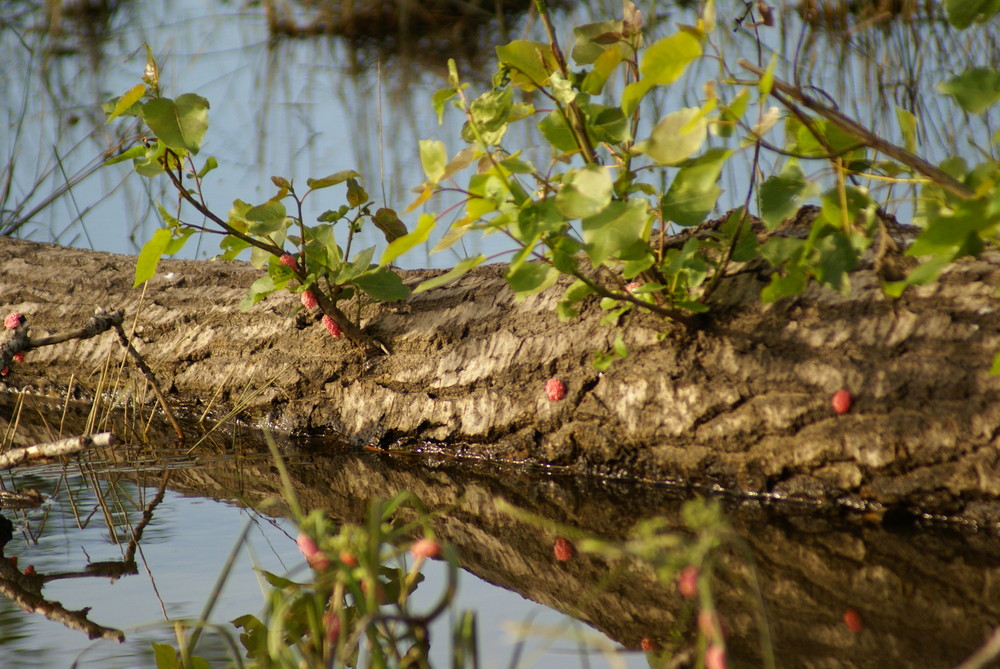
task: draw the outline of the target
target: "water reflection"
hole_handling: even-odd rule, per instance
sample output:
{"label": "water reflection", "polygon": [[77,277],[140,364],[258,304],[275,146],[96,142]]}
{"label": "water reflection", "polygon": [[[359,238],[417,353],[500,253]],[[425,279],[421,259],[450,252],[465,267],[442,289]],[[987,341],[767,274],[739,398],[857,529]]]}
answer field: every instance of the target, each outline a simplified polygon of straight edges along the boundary
{"label": "water reflection", "polygon": [[[291,528],[281,517],[279,476],[271,456],[259,455],[261,436],[229,425],[192,452],[132,443],[67,464],[19,468],[4,475],[7,490],[38,489],[46,498],[41,507],[6,511],[16,530],[3,555],[18,558],[20,577],[30,564],[47,598],[71,611],[92,607],[86,617],[98,625],[126,631],[126,645],[87,642],[85,635],[21,610],[8,599],[0,600],[0,627],[11,663],[28,664],[37,651],[52,666],[64,666],[82,649],[85,666],[150,666],[150,641],[176,644],[169,620],[198,618],[224,562],[246,524],[251,522],[250,545],[240,556],[197,654],[222,663],[234,653],[234,617],[259,612],[263,600],[252,567],[307,579]],[[329,455],[329,444],[298,439],[283,442],[296,495],[306,509],[322,509],[337,523],[365,523],[369,502],[412,490],[430,512],[437,537],[455,546],[466,571],[455,608],[479,611],[482,654],[496,666],[505,665],[518,646],[500,631],[532,615],[537,622],[526,629],[532,652],[552,647],[544,666],[583,667],[576,638],[601,633],[586,654],[599,667],[610,657],[643,667],[646,658],[637,651],[646,637],[682,657],[695,656],[696,608],[670,583],[664,584],[647,566],[580,551],[564,562],[553,551],[564,529],[621,543],[646,519],[659,518],[665,532],[687,533],[679,510],[694,491],[563,475],[424,454],[348,453]],[[753,500],[730,500],[727,509],[740,542],[725,559],[714,596],[726,628],[731,666],[760,666],[762,658],[754,604],[744,586],[752,564],[760,581],[779,666],[950,667],[967,657],[1000,622],[1000,539],[996,534],[908,524],[889,527],[879,521],[806,506],[772,506]],[[86,424],[87,412],[30,402],[20,413],[38,415],[37,425],[62,425],[70,433]],[[448,621],[431,632],[434,665],[447,663]],[[442,576],[430,568],[418,595],[436,598]],[[15,445],[47,431],[22,421],[15,433]],[[5,434],[16,416],[13,403],[1,413]],[[170,471],[162,501],[156,501],[165,470]],[[534,614],[551,609],[571,617]],[[556,641],[545,635],[552,627],[560,630]],[[570,618],[589,626],[574,631]],[[152,430],[170,430],[154,420]],[[613,648],[607,658],[596,649]]]}

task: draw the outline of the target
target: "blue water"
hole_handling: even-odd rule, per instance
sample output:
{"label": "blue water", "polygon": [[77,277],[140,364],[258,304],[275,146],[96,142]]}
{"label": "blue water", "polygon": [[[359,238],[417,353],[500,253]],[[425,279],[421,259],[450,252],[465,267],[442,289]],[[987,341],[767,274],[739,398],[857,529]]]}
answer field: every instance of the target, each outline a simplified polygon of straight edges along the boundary
{"label": "blue water", "polygon": [[[222,639],[229,637],[239,650],[238,631],[229,621],[246,613],[262,616],[266,585],[262,585],[255,568],[305,581],[310,573],[296,547],[294,525],[285,519],[265,516],[231,502],[187,496],[167,490],[146,528],[136,553],[137,573],[115,578],[97,575],[55,579],[45,585],[42,594],[73,611],[90,607],[90,621],[126,632],[124,645],[105,640],[89,641],[86,635],[36,613],[26,613],[0,595],[0,653],[3,667],[103,667],[152,667],[151,642],[176,644],[172,620],[198,620],[231,552],[249,523],[247,536],[209,620],[218,626],[216,634],[206,632],[195,651],[219,666],[232,665],[233,656]],[[48,498],[40,509],[3,512],[15,525],[15,538],[5,547],[4,556],[17,558],[21,571],[30,565],[42,576],[84,572],[91,562],[122,561],[130,529],[139,522],[143,507],[153,499],[157,488],[98,478],[109,513],[102,512],[91,478],[54,466],[21,469],[7,476],[8,488],[33,486]],[[646,666],[641,653],[579,656],[573,634],[600,638],[602,647],[615,648],[613,641],[563,615],[486,582],[466,572],[460,572],[459,589],[454,605],[432,628],[432,660],[437,667],[450,665],[450,630],[455,612],[472,609],[478,613],[480,656],[484,667],[507,667],[519,641],[512,629],[528,620],[536,632],[525,639],[519,666],[563,667],[600,666]],[[446,580],[444,563],[430,561],[422,570],[427,578],[415,593],[414,608],[428,607],[437,599]],[[113,539],[104,518],[114,518],[118,541]],[[155,483],[159,475],[151,470],[148,483]],[[559,632],[553,640],[544,635],[554,629]]]}

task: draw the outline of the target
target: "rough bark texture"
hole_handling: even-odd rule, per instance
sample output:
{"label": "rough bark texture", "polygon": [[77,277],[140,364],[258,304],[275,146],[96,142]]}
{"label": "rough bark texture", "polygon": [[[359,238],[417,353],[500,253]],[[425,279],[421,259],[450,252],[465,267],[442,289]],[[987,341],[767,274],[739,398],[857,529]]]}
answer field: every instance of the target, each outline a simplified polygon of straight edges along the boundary
{"label": "rough bark texture", "polygon": [[[818,512],[814,506],[748,502],[728,504],[727,513],[745,550],[734,551],[718,568],[713,594],[726,627],[729,667],[761,667],[762,661],[756,602],[748,590],[746,576],[751,558],[761,587],[778,667],[827,667],[944,669],[956,666],[979,646],[1000,622],[1000,554],[995,533],[922,530],[918,532],[892,531],[858,517],[839,520]],[[661,582],[646,563],[613,561],[582,551],[566,563],[555,559],[556,523],[616,543],[630,536],[639,522],[658,516],[665,532],[688,533],[678,514],[686,490],[566,476],[543,477],[515,468],[432,457],[429,462],[375,454],[364,457],[292,457],[288,465],[298,499],[307,509],[324,508],[335,520],[364,524],[368,502],[408,490],[419,496],[433,520],[436,537],[455,546],[464,569],[489,582],[580,619],[630,649],[639,649],[642,637],[652,638],[676,657],[695,657],[695,605],[679,595],[673,581]],[[253,504],[281,495],[279,478],[268,458],[219,466],[219,458],[209,458],[215,464],[172,471],[169,487],[184,492]],[[848,609],[858,614],[863,630],[853,633],[843,620]],[[516,517],[516,511],[533,515],[539,522]],[[498,507],[498,501],[516,510],[514,516]],[[149,473],[147,485],[156,484],[159,474]]]}
{"label": "rough bark texture", "polygon": [[[844,514],[812,504],[747,499],[720,495],[741,548],[725,555],[713,581],[713,595],[726,626],[729,667],[762,667],[755,602],[744,578],[753,564],[763,595],[778,667],[827,667],[947,669],[969,656],[1000,623],[1000,544],[997,532],[928,524],[888,527],[870,515]],[[323,509],[337,522],[365,524],[369,502],[408,491],[418,496],[430,515],[437,538],[455,546],[463,568],[481,578],[582,620],[632,650],[647,636],[682,657],[695,654],[694,602],[682,598],[671,578],[658,579],[647,563],[614,561],[582,551],[565,563],[555,559],[553,545],[564,527],[618,544],[632,536],[641,521],[658,518],[664,532],[689,535],[677,509],[692,495],[687,488],[604,480],[446,457],[375,453],[314,454],[311,447],[324,443],[298,439],[282,442],[296,497],[306,510]],[[80,456],[89,459],[87,469],[155,488],[162,482],[162,466],[170,466],[169,489],[281,513],[274,503],[285,495],[280,476],[259,435],[230,422],[200,441],[194,450],[129,443]],[[0,396],[0,429],[17,447],[50,438],[61,424],[67,434],[84,432],[91,413],[88,402],[70,404],[33,397]],[[130,412],[111,412],[108,426],[121,434],[147,425],[147,417]],[[848,609],[857,612],[863,629],[853,633],[843,620]],[[153,434],[170,434],[169,424],[153,417]],[[486,658],[501,667],[506,658]]]}
{"label": "rough bark texture", "polygon": [[[595,350],[608,348],[616,333],[601,325],[598,305],[589,303],[579,319],[561,324],[553,312],[559,288],[517,303],[505,287],[500,266],[483,267],[453,285],[414,296],[402,304],[364,307],[361,323],[392,350],[391,356],[363,358],[345,340],[333,340],[313,317],[289,318],[297,303],[292,296],[273,296],[245,314],[238,311],[238,300],[258,273],[244,264],[201,261],[165,261],[145,293],[131,288],[134,258],[4,239],[0,244],[0,290],[6,310],[26,313],[34,335],[83,324],[95,306],[126,310],[126,325],[135,319],[138,349],[177,398],[263,418],[287,431],[325,431],[346,444],[443,451],[494,460],[562,465],[586,472],[646,480],[680,480],[740,491],[899,507],[993,522],[1000,520],[1000,379],[987,373],[993,354],[1000,349],[1000,317],[995,290],[1000,281],[1000,253],[959,262],[934,285],[912,289],[896,302],[883,296],[874,272],[854,272],[848,298],[814,285],[801,297],[763,306],[754,300],[761,278],[753,272],[738,273],[718,290],[719,308],[700,330],[688,330],[648,316],[629,320],[624,337],[632,354],[601,375],[589,365]],[[117,362],[123,353],[111,335],[32,351],[8,378],[9,385],[63,393],[70,376],[93,393],[109,355]],[[840,416],[830,408],[830,396],[841,387],[854,393],[854,407]],[[562,378],[569,389],[564,400],[550,403],[543,388],[549,377]],[[405,280],[414,285],[430,273],[409,272]],[[122,386],[141,394],[141,381]]]}

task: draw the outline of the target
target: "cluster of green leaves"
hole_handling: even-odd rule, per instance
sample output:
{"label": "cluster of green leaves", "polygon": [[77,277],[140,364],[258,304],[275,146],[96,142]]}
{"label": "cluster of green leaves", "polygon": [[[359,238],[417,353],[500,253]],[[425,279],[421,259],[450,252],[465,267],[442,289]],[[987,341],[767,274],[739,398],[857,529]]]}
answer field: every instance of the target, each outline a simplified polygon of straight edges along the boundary
{"label": "cluster of green leaves", "polygon": [[[151,279],[162,256],[178,253],[195,231],[220,233],[221,258],[232,259],[250,247],[252,264],[267,271],[267,275],[254,282],[240,307],[246,309],[275,291],[288,289],[294,292],[311,291],[319,300],[319,306],[343,327],[346,319],[335,303],[361,294],[375,301],[394,301],[406,298],[410,291],[389,267],[398,256],[426,240],[431,221],[421,220],[411,234],[392,208],[372,209],[373,203],[359,181],[361,175],[352,169],[305,181],[308,190],[300,196],[289,178],[271,177],[278,191],[264,203],[252,204],[237,199],[224,217],[213,213],[202,196],[202,181],[219,163],[211,156],[200,165],[194,163],[208,128],[209,100],[190,92],[173,99],[160,95],[158,65],[147,45],[147,60],[142,82],[104,106],[109,121],[124,115],[139,118],[151,136],[139,136],[134,147],[107,161],[108,165],[132,159],[135,171],[144,177],[168,176],[184,202],[217,227],[207,227],[182,219],[180,205],[174,215],[158,202],[157,207],[165,226],[155,232],[140,252],[136,266],[135,286]],[[315,224],[305,224],[302,204],[313,192],[346,183],[346,204],[321,214]],[[383,233],[388,245],[375,263],[375,246],[352,251],[352,242],[363,224],[372,224]],[[281,260],[290,244],[295,264]],[[288,199],[295,205],[291,213],[285,205]]]}
{"label": "cluster of green leaves", "polygon": [[[437,602],[426,610],[415,610],[410,597],[423,579],[420,569],[424,558],[418,558],[407,566],[407,552],[415,532],[432,538],[427,516],[420,502],[410,493],[403,493],[390,500],[371,503],[368,524],[336,526],[325,514],[316,510],[300,521],[300,531],[314,542],[319,551],[310,559],[313,578],[302,582],[267,572],[261,572],[270,587],[263,620],[247,614],[232,621],[241,631],[240,640],[254,666],[279,667],[318,666],[359,666],[359,654],[366,653],[365,666],[426,666],[430,641],[428,626],[449,609],[457,586],[457,560],[452,549],[445,546],[441,555],[449,562],[448,579]],[[415,520],[402,521],[402,507],[409,507]]]}
{"label": "cluster of green leaves", "polygon": [[[940,166],[950,186],[920,172],[921,160],[913,154],[919,121],[909,111],[897,110],[906,148],[890,146],[886,159],[886,145],[840,113],[826,114],[810,105],[807,93],[775,95],[790,111],[783,119],[779,109],[765,104],[775,91],[774,61],[724,103],[710,81],[701,105],[667,112],[643,137],[636,137],[643,100],[654,90],[672,85],[708,49],[715,24],[715,2],[708,0],[697,23],[644,46],[640,13],[627,1],[621,19],[577,27],[568,65],[540,2],[549,42],[518,40],[496,48],[499,66],[491,89],[472,99],[453,62],[449,69],[449,86],[434,95],[433,104],[441,123],[448,101],[462,113],[464,146],[452,153],[437,139],[420,142],[420,156],[426,179],[411,210],[439,192],[461,192],[464,206],[434,250],[447,249],[471,231],[505,234],[516,246],[505,276],[519,298],[547,289],[564,274],[575,278],[557,307],[561,318],[575,316],[581,299],[597,295],[611,325],[634,309],[644,309],[684,322],[689,315],[707,310],[712,292],[729,263],[763,258],[773,270],[760,298],[768,302],[801,293],[813,280],[845,294],[850,289],[849,274],[885,235],[878,202],[864,180],[890,181],[912,174],[924,183],[918,222],[926,230],[908,252],[926,261],[905,280],[886,282],[887,293],[897,295],[908,285],[932,280],[949,262],[990,242],[1000,220],[995,160],[970,168],[957,158]],[[768,234],[761,243],[751,228],[747,206],[732,211],[710,230],[678,234],[701,224],[716,207],[721,190],[717,182],[725,164],[736,152],[755,150],[748,205],[756,202],[760,226],[769,233],[792,221],[804,203],[817,202],[820,211],[797,233]],[[1000,72],[974,67],[941,86],[971,113],[985,113],[1000,96]],[[958,29],[997,13],[995,0],[967,3],[947,2],[950,19]],[[509,147],[509,128],[531,121],[547,150]],[[788,157],[777,172],[756,185],[757,152],[774,149]],[[461,274],[486,259],[481,255],[463,260],[453,271],[417,288],[423,291]],[[628,353],[619,337],[612,351],[598,354],[594,363],[600,367]],[[803,162],[824,162],[823,179],[806,177]],[[765,139],[775,126],[783,130],[784,144],[778,148]],[[616,98],[608,84],[619,71],[625,84]],[[673,176],[665,189],[653,185],[664,171]],[[458,174],[472,167],[465,186],[456,185]],[[541,153],[548,164],[538,167],[529,159]]]}
{"label": "cluster of green leaves", "polygon": [[[433,96],[439,121],[449,100],[464,116],[462,135],[467,145],[451,155],[440,140],[421,141],[419,154],[427,178],[411,208],[422,204],[435,192],[455,190],[449,183],[462,169],[477,166],[460,192],[465,196],[463,211],[434,250],[447,249],[471,231],[508,236],[518,248],[509,262],[505,278],[520,299],[550,287],[564,274],[575,277],[558,306],[560,318],[573,317],[582,299],[599,294],[611,324],[633,308],[646,308],[677,319],[706,309],[697,292],[717,264],[695,238],[684,248],[668,248],[650,240],[667,236],[668,225],[691,226],[701,222],[714,205],[720,191],[715,182],[729,151],[714,149],[695,157],[705,142],[708,127],[720,112],[719,100],[711,98],[701,107],[685,108],[665,115],[645,138],[636,142],[639,103],[652,89],[672,84],[702,52],[706,33],[713,28],[713,5],[711,1],[702,21],[643,49],[641,14],[628,2],[622,19],[577,27],[571,57],[583,69],[571,70],[557,44],[520,39],[497,48],[499,67],[490,90],[470,101],[453,61],[449,67],[449,87]],[[525,150],[508,151],[503,142],[511,125],[532,121],[551,150],[548,165],[538,168]],[[672,187],[663,195],[636,177],[652,165],[678,167]],[[613,73],[624,69],[629,82],[618,101],[609,103],[603,94]],[[449,275],[418,287],[422,291],[457,275],[484,260],[482,255],[464,260]],[[615,269],[599,280],[592,270],[601,266]],[[548,110],[516,97],[548,103]],[[619,341],[617,355],[628,353]],[[724,232],[740,236],[733,227]]]}
{"label": "cluster of green leaves", "polygon": [[[390,500],[375,500],[370,504],[367,524],[338,526],[321,510],[303,516],[294,496],[286,493],[286,501],[291,504],[300,531],[298,542],[310,565],[310,577],[299,580],[260,569],[260,574],[267,587],[263,616],[248,614],[232,619],[246,662],[234,652],[238,665],[264,668],[331,667],[429,667],[430,624],[452,610],[458,576],[458,561],[453,547],[436,545],[448,566],[447,578],[435,603],[418,608],[410,598],[425,578],[421,572],[427,554],[418,551],[411,562],[407,553],[421,542],[434,541],[429,517],[420,501],[410,493],[401,493]],[[185,625],[177,623],[178,649],[167,643],[152,643],[157,669],[207,669],[212,665],[193,651],[199,633],[188,635]],[[451,640],[456,667],[465,667],[465,659],[476,662],[475,613],[458,612]],[[219,630],[228,639],[228,630]],[[423,537],[415,543],[413,535]]]}

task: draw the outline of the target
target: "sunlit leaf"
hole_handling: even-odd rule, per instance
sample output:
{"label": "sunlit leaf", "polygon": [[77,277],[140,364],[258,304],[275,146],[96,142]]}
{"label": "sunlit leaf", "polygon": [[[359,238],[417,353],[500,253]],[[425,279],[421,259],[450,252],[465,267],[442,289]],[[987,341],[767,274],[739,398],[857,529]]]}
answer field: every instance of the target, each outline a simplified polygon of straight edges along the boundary
{"label": "sunlit leaf", "polygon": [[547,83],[550,73],[558,68],[549,45],[545,43],[526,40],[515,40],[506,45],[495,47],[499,62],[512,68],[511,81],[525,90],[529,91]]}
{"label": "sunlit leaf", "polygon": [[813,194],[815,187],[806,178],[797,161],[793,159],[787,162],[780,172],[767,178],[760,188],[761,207],[760,214],[761,219],[770,230],[775,228],[799,209],[806,198]]}
{"label": "sunlit leaf", "polygon": [[611,176],[607,169],[596,166],[589,166],[569,172],[564,178],[562,186],[556,194],[555,203],[561,213],[569,219],[584,218],[595,215],[604,209],[611,201],[613,186]]}
{"label": "sunlit leaf", "polygon": [[661,201],[661,207],[664,220],[669,220],[681,226],[692,226],[703,222],[708,213],[713,209],[722,191],[717,183],[722,167],[733,151],[714,147],[701,156],[684,163],[674,178],[669,189]]}
{"label": "sunlit leaf", "polygon": [[112,165],[126,160],[139,158],[145,155],[147,151],[146,147],[140,144],[118,155],[108,159],[103,163],[106,165]]}
{"label": "sunlit leaf", "polygon": [[600,56],[594,61],[593,68],[586,75],[581,85],[581,90],[592,95],[597,95],[601,93],[609,77],[624,59],[621,46],[616,44],[602,52]]}
{"label": "sunlit leaf", "polygon": [[774,71],[778,62],[777,53],[772,53],[769,63],[758,84],[758,88],[762,98],[766,98],[770,93],[774,83]]}
{"label": "sunlit leaf", "polygon": [[114,107],[108,117],[106,123],[110,123],[115,118],[121,115],[131,108],[134,104],[140,100],[147,90],[145,84],[138,84],[120,97],[117,101]]}
{"label": "sunlit leaf", "polygon": [[487,258],[481,254],[474,257],[464,259],[457,264],[449,271],[420,283],[413,291],[415,295],[447,284],[458,279],[474,267],[480,264]]}
{"label": "sunlit leaf", "polygon": [[978,67],[968,69],[958,76],[938,84],[937,88],[940,92],[953,97],[963,109],[971,113],[982,114],[1000,99],[1000,70]]}
{"label": "sunlit leaf", "polygon": [[255,235],[265,236],[284,229],[286,225],[287,213],[284,204],[277,200],[272,200],[248,209],[243,216],[250,223],[248,232]]}
{"label": "sunlit leaf", "polygon": [[160,228],[155,231],[151,237],[144,245],[137,258],[135,276],[133,287],[137,287],[154,276],[159,262],[172,238],[171,230],[164,228]]}
{"label": "sunlit leaf", "polygon": [[654,80],[650,79],[641,79],[627,85],[624,90],[622,96],[622,110],[626,116],[631,116],[638,107],[644,96],[656,85]]}
{"label": "sunlit leaf", "polygon": [[208,115],[209,103],[207,99],[192,93],[180,95],[175,101],[169,98],[155,98],[146,102],[142,108],[142,117],[156,137],[168,147],[178,151],[187,151],[193,154],[197,154],[208,127]]}
{"label": "sunlit leaf", "polygon": [[481,132],[492,132],[497,131],[508,122],[513,105],[513,90],[508,87],[502,89],[489,91],[481,95],[470,103],[469,113]]}
{"label": "sunlit leaf", "polygon": [[684,108],[668,114],[657,123],[648,139],[636,144],[635,150],[645,154],[658,163],[668,165],[674,165],[690,157],[702,146],[706,137],[707,123],[699,108]]}
{"label": "sunlit leaf", "polygon": [[314,190],[324,188],[341,183],[350,178],[360,178],[361,174],[354,170],[343,170],[319,179],[307,179],[307,187]]}
{"label": "sunlit leaf", "polygon": [[581,25],[573,29],[575,40],[571,53],[571,57],[577,64],[584,65],[593,63],[610,48],[615,48],[617,42],[623,40],[623,22],[619,20]]}
{"label": "sunlit leaf", "polygon": [[681,32],[662,38],[651,45],[644,51],[640,61],[640,72],[641,78],[649,80],[656,84],[664,85],[672,83],[680,77],[691,62],[702,55],[702,49],[701,44],[697,38],[685,32]]}
{"label": "sunlit leaf", "polygon": [[638,245],[644,247],[643,234],[649,219],[648,207],[644,199],[634,198],[626,202],[614,201],[597,215],[582,220],[582,228],[586,252],[594,265],[599,265],[618,255],[622,251]]}
{"label": "sunlit leaf", "polygon": [[391,263],[401,255],[418,245],[424,243],[428,239],[430,232],[435,227],[436,219],[432,214],[424,213],[419,218],[415,230],[391,242],[383,253],[380,262],[380,266],[385,266]]}
{"label": "sunlit leaf", "polygon": [[436,183],[444,176],[447,160],[447,152],[444,143],[438,140],[419,140],[419,153],[421,164],[429,183]]}
{"label": "sunlit leaf", "polygon": [[918,126],[917,117],[911,112],[902,108],[897,106],[896,109],[896,115],[904,142],[904,149],[914,153],[917,149],[917,136]]}
{"label": "sunlit leaf", "polygon": [[198,178],[202,178],[211,171],[218,167],[218,163],[215,158],[210,156],[206,160],[204,164],[197,174]]}
{"label": "sunlit leaf", "polygon": [[457,88],[444,88],[436,91],[432,97],[432,104],[438,119],[438,123],[439,125],[443,123],[443,118],[444,106],[447,101],[453,98],[457,95]]}
{"label": "sunlit leaf", "polygon": [[521,262],[516,266],[510,265],[506,277],[508,283],[517,295],[518,300],[546,289],[555,283],[561,275],[559,271],[548,264],[536,262]]}
{"label": "sunlit leaf", "polygon": [[381,301],[396,301],[404,299],[409,295],[409,288],[404,285],[401,277],[385,266],[376,270],[364,273],[353,279],[353,283],[374,299]]}

